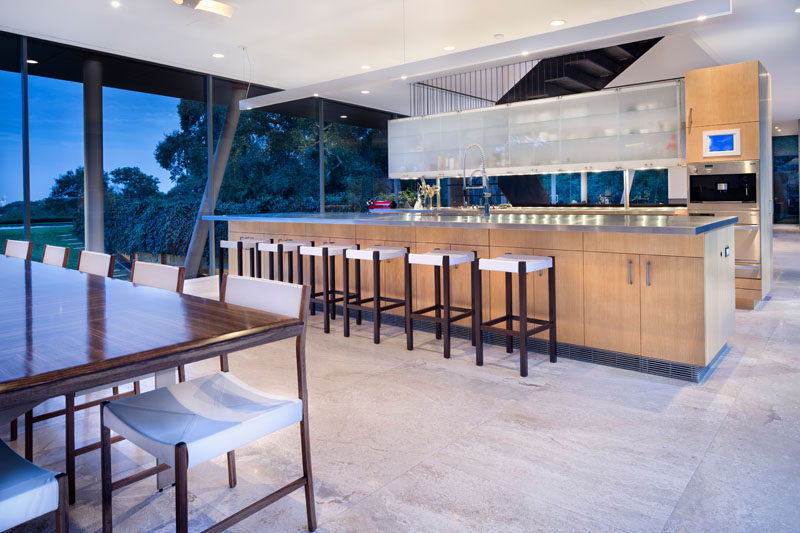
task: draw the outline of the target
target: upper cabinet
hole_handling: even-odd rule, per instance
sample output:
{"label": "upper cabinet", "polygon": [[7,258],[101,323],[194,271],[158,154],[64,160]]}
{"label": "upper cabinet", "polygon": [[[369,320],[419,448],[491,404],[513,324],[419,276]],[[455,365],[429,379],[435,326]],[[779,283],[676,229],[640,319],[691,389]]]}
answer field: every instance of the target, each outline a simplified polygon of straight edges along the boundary
{"label": "upper cabinet", "polygon": [[685,76],[685,108],[687,128],[695,126],[714,126],[759,121],[759,70],[757,61],[686,71]]}
{"label": "upper cabinet", "polygon": [[[393,120],[388,125],[389,176],[395,178],[430,176],[461,176],[464,150],[471,144],[479,144],[485,151],[487,172],[492,175],[543,173],[563,171],[604,170],[648,166],[675,166],[682,162],[682,129],[683,113],[681,81],[669,81],[517,103],[465,111]],[[468,152],[466,164],[468,171],[479,166],[479,151]]]}

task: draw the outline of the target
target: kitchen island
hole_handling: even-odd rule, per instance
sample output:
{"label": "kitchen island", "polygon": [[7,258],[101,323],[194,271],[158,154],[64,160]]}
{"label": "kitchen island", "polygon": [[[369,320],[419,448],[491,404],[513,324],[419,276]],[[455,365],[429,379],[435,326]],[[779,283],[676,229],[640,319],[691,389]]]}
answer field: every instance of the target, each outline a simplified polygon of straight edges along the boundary
{"label": "kitchen island", "polygon": [[[353,214],[349,213],[241,215],[205,217],[212,220],[228,221],[229,238],[287,239],[326,242],[359,243],[362,247],[388,245],[409,247],[412,252],[425,252],[434,248],[472,250],[480,257],[492,257],[507,253],[554,256],[556,268],[556,291],[559,349],[577,357],[599,361],[611,360],[646,371],[671,362],[669,374],[688,371],[692,380],[722,351],[735,328],[734,229],[736,217],[576,214],[531,214],[453,215],[389,212],[378,214]],[[504,314],[504,279],[502,274],[484,272],[484,317],[494,317]],[[529,316],[546,317],[548,294],[547,273],[540,274],[528,286]],[[400,298],[404,297],[402,261],[392,261],[382,265],[383,293]],[[432,304],[433,276],[429,268],[421,267],[413,273],[415,306]],[[469,306],[469,268],[454,270],[453,305]],[[371,294],[370,268],[362,268],[362,293]],[[235,253],[230,264],[235,267]]]}

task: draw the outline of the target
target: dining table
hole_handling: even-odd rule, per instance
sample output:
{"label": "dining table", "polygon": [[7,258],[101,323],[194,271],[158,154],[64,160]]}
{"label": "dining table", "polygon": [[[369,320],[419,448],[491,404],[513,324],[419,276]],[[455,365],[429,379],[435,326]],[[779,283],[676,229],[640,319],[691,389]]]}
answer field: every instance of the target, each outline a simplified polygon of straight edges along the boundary
{"label": "dining table", "polygon": [[[100,386],[154,374],[156,388],[175,384],[178,366],[297,336],[302,333],[304,325],[301,319],[278,315],[209,299],[136,284],[123,280],[83,273],[70,269],[0,255],[0,423],[6,423],[46,400]],[[74,436],[66,438],[66,471],[69,481],[71,503],[75,501],[75,456]],[[157,487],[161,489],[173,483],[171,469],[158,474]]]}

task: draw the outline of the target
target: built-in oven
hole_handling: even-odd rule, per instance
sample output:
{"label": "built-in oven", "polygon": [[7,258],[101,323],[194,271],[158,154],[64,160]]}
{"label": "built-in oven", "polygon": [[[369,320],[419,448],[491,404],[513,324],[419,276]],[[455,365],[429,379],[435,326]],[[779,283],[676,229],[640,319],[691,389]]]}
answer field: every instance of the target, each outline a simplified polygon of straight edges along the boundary
{"label": "built-in oven", "polygon": [[735,243],[736,277],[760,278],[760,237],[758,196],[759,186],[759,161],[737,161],[688,164],[688,211],[690,215],[737,216],[739,222],[734,226]]}

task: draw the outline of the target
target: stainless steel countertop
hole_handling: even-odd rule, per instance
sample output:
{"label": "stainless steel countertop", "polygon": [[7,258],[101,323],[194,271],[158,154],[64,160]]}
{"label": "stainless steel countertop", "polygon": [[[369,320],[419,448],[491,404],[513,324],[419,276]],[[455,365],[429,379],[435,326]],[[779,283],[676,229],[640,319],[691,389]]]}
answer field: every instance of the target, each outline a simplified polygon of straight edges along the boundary
{"label": "stainless steel countertop", "polygon": [[[688,214],[687,206],[665,206],[643,207],[613,207],[570,205],[557,206],[520,207],[510,206],[492,206],[490,212],[494,214],[565,214],[630,215],[684,215]],[[425,209],[398,208],[394,209],[378,209],[370,210],[371,214],[409,213],[443,215],[482,215],[482,207],[477,206],[473,207],[448,207]]]}
{"label": "stainless steel countertop", "polygon": [[379,214],[357,213],[269,213],[271,214],[203,216],[204,220],[225,221],[365,225],[390,226],[411,226],[457,228],[476,228],[521,230],[597,232],[695,235],[733,224],[738,220],[736,216],[720,217],[697,216],[638,215],[540,214],[492,214],[487,218],[480,215],[437,215],[413,213],[393,213]]}

